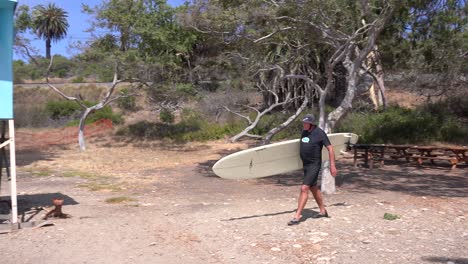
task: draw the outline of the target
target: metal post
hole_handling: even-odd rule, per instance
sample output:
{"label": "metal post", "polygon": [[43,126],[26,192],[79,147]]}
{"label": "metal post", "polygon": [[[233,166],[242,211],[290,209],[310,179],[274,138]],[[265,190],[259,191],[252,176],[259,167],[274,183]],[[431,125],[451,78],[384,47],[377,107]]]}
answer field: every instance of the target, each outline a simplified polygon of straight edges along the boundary
{"label": "metal post", "polygon": [[14,124],[14,120],[9,120],[9,125],[10,155],[10,159],[11,177],[10,181],[11,185],[11,191],[10,189],[11,197],[11,223],[15,225],[18,221],[17,195],[16,178],[16,170],[15,141]]}

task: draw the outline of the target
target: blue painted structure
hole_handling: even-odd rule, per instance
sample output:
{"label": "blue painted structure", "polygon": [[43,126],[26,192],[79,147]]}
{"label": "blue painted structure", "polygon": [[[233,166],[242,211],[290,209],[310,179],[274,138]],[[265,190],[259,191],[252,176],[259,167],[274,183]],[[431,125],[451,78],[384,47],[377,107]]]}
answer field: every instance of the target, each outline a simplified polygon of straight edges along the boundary
{"label": "blue painted structure", "polygon": [[13,42],[14,34],[13,30],[14,24],[14,12],[17,2],[16,0],[0,0],[0,120],[13,119],[13,73],[12,62]]}

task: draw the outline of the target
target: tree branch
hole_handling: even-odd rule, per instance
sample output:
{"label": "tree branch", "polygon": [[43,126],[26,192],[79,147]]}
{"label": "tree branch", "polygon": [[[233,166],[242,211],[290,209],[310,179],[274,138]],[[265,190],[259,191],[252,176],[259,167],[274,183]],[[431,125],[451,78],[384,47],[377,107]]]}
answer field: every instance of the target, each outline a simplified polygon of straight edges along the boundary
{"label": "tree branch", "polygon": [[250,117],[243,115],[230,109],[226,106],[223,106],[223,108],[229,112],[230,112],[238,116],[247,120],[249,125],[253,123],[252,122],[250,118]]}
{"label": "tree branch", "polygon": [[315,89],[321,92],[323,92],[323,89],[313,80],[307,76],[305,75],[289,74],[287,75],[286,75],[282,78],[287,78],[300,79],[305,81],[313,86],[314,88]]}
{"label": "tree branch", "polygon": [[285,31],[291,29],[293,29],[293,27],[284,27],[286,28],[281,28],[267,35],[257,39],[252,42],[256,43],[259,42],[272,36],[278,33],[278,32]]}
{"label": "tree branch", "polygon": [[88,106],[84,105],[82,101],[78,98],[70,96],[68,96],[59,89],[50,83],[49,78],[50,70],[53,64],[53,60],[54,56],[52,56],[48,67],[46,73],[46,82],[48,86],[65,99],[77,102],[83,109],[86,109],[87,107]]}

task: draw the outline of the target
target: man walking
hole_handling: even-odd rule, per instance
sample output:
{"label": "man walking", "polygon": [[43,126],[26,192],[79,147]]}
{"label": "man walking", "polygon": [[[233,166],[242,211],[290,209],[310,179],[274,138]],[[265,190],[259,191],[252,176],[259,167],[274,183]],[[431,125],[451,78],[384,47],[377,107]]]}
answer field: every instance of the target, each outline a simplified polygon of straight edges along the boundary
{"label": "man walking", "polygon": [[303,119],[303,129],[300,141],[300,156],[302,160],[304,169],[304,175],[299,197],[298,202],[298,207],[294,218],[288,222],[288,225],[294,225],[299,223],[302,216],[302,212],[307,202],[309,189],[312,192],[313,196],[319,207],[320,213],[314,217],[318,218],[329,216],[325,208],[322,195],[317,185],[318,177],[321,167],[322,161],[321,152],[324,145],[327,149],[329,154],[330,168],[331,175],[334,177],[338,174],[335,165],[335,160],[333,148],[326,133],[318,127],[314,115],[308,114]]}

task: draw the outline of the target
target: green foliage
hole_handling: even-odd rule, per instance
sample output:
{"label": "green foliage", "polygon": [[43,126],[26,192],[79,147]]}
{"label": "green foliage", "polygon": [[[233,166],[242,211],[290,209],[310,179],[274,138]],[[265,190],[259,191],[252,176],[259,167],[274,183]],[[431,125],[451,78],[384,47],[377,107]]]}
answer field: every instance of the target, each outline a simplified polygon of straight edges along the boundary
{"label": "green foliage", "polygon": [[461,87],[466,86],[466,81],[461,81],[460,76],[467,72],[468,62],[462,53],[468,49],[468,6],[466,1],[455,0],[451,1],[425,0],[427,1],[399,1],[388,26],[384,29],[382,38],[379,42],[379,49],[385,69],[401,71],[406,71],[412,81],[421,82],[425,89],[432,89],[432,92],[424,91],[429,94],[439,94],[442,90],[452,88],[457,83],[461,83]]}
{"label": "green foliage", "polygon": [[[20,60],[14,60],[13,65],[15,83],[21,83],[26,80],[35,80],[40,79],[45,77],[45,72],[50,62],[48,59],[41,57],[36,57],[34,61],[25,62]],[[66,58],[66,57],[59,55],[54,55],[54,62],[49,73],[49,77],[67,78],[72,76],[76,74],[77,70],[77,64],[75,60]],[[80,82],[76,80],[84,81],[83,77],[81,76],[72,80],[72,82]]]}
{"label": "green foliage", "polygon": [[[46,111],[48,115],[51,119],[56,120],[63,118],[77,118],[82,109],[76,102],[67,100],[65,101],[53,101],[47,102],[46,107]],[[105,106],[105,107],[89,115],[86,121],[86,124],[90,124],[102,119],[107,119],[111,120],[115,124],[119,124],[123,123],[123,118],[121,114],[115,114],[110,106]],[[79,119],[76,119],[66,124],[70,126],[74,126],[79,124]],[[95,104],[91,102],[85,101],[85,105],[89,107]]]}
{"label": "green foliage", "polygon": [[75,64],[73,61],[63,56],[59,55],[54,55],[53,65],[52,66],[51,70],[52,76],[61,78],[70,77],[72,74]]}
{"label": "green foliage", "polygon": [[190,83],[180,83],[176,85],[176,94],[181,97],[193,97],[197,95],[197,91],[194,86]]}
{"label": "green foliage", "polygon": [[14,83],[17,84],[23,83],[24,80],[28,79],[29,75],[27,70],[26,67],[26,63],[20,60],[14,60],[13,63],[13,68],[14,74],[13,72],[14,79]]}
{"label": "green foliage", "polygon": [[85,80],[83,76],[79,76],[74,78],[70,81],[73,83],[83,83]]}
{"label": "green foliage", "polygon": [[400,216],[395,214],[385,213],[383,218],[386,220],[395,220],[400,219]]}
{"label": "green foliage", "polygon": [[182,114],[182,120],[178,123],[174,124],[160,123],[153,123],[145,121],[139,122],[117,132],[120,135],[124,135],[131,136],[143,139],[170,139],[177,142],[198,141],[203,141],[221,139],[228,135],[232,135],[239,132],[243,129],[243,123],[239,122],[228,124],[218,124],[210,122],[205,119],[198,113],[191,110],[185,109]]}
{"label": "green foliage", "polygon": [[162,86],[181,91],[193,93],[186,87],[178,87],[178,82],[187,82],[186,66],[196,37],[191,30],[182,29],[176,18],[178,10],[182,11],[182,8],[174,9],[163,0],[121,0],[119,1],[106,1],[97,6],[83,5],[83,11],[93,16],[92,29],[101,28],[108,31],[117,32],[118,38],[108,34],[94,41],[82,55],[82,59],[93,64],[99,64],[104,60],[112,59],[110,64],[112,71],[115,61],[125,62],[120,65],[121,78],[130,77],[151,81],[157,84],[155,89],[160,91]]}
{"label": "green foliage", "polygon": [[136,98],[133,96],[129,96],[130,93],[128,89],[127,88],[123,88],[120,92],[124,97],[119,98],[117,102],[119,108],[129,111],[134,111],[137,109],[136,102]]}
{"label": "green foliage", "polygon": [[462,142],[465,138],[468,131],[467,127],[458,122],[454,116],[446,110],[442,105],[432,104],[412,110],[394,106],[390,107],[387,111],[378,113],[369,112],[367,113],[353,113],[347,116],[338,126],[338,131],[355,133],[360,136],[359,143],[377,143],[409,144],[430,143],[435,141],[448,142]]}
{"label": "green foliage", "polygon": [[[37,65],[31,62],[27,63],[24,62],[19,60],[13,61],[14,81],[16,83],[23,83],[24,80],[35,80],[40,78],[44,76],[43,72],[44,68],[41,69],[42,66],[46,68],[45,64],[43,64]],[[38,59],[36,59],[40,62],[42,61]],[[50,77],[53,77],[52,73]]]}
{"label": "green foliage", "polygon": [[[209,121],[198,112],[188,109],[184,109],[181,115],[181,121],[175,124],[159,123],[155,123],[144,121],[131,125],[118,131],[117,134],[131,136],[144,139],[169,139],[181,142],[192,141],[202,141],[222,139],[226,137],[230,137],[238,133],[244,129],[246,124],[243,120],[235,119],[223,124],[214,123]],[[285,121],[288,116],[287,114],[279,113],[265,116],[251,133],[256,134],[263,135],[275,126]],[[300,116],[287,128],[275,136],[275,140],[279,140],[287,138],[294,138],[298,137],[302,127]]]}
{"label": "green foliage", "polygon": [[160,120],[164,123],[170,124],[174,123],[175,119],[174,115],[170,110],[164,109],[159,113]]}
{"label": "green foliage", "polygon": [[114,124],[122,124],[124,120],[121,114],[117,113],[114,113],[111,107],[109,106],[105,106],[105,107],[93,113],[88,117],[87,121],[88,123],[92,123],[98,121],[98,120],[107,119],[111,120]]}
{"label": "green foliage", "polygon": [[[109,106],[105,106],[105,107],[101,109],[90,114],[86,120],[86,124],[90,124],[95,122],[99,120],[107,119],[112,121],[113,124],[122,124],[124,121],[122,115],[118,113],[114,113],[111,107]],[[66,124],[69,126],[75,126],[79,124],[79,119],[76,119]],[[88,102],[87,101],[87,105],[94,105]]]}
{"label": "green foliage", "polygon": [[65,117],[69,117],[75,114],[81,110],[81,108],[76,102],[67,100],[63,100],[61,101],[51,101],[47,102],[46,107],[46,113],[47,111],[49,117],[55,120]]}

